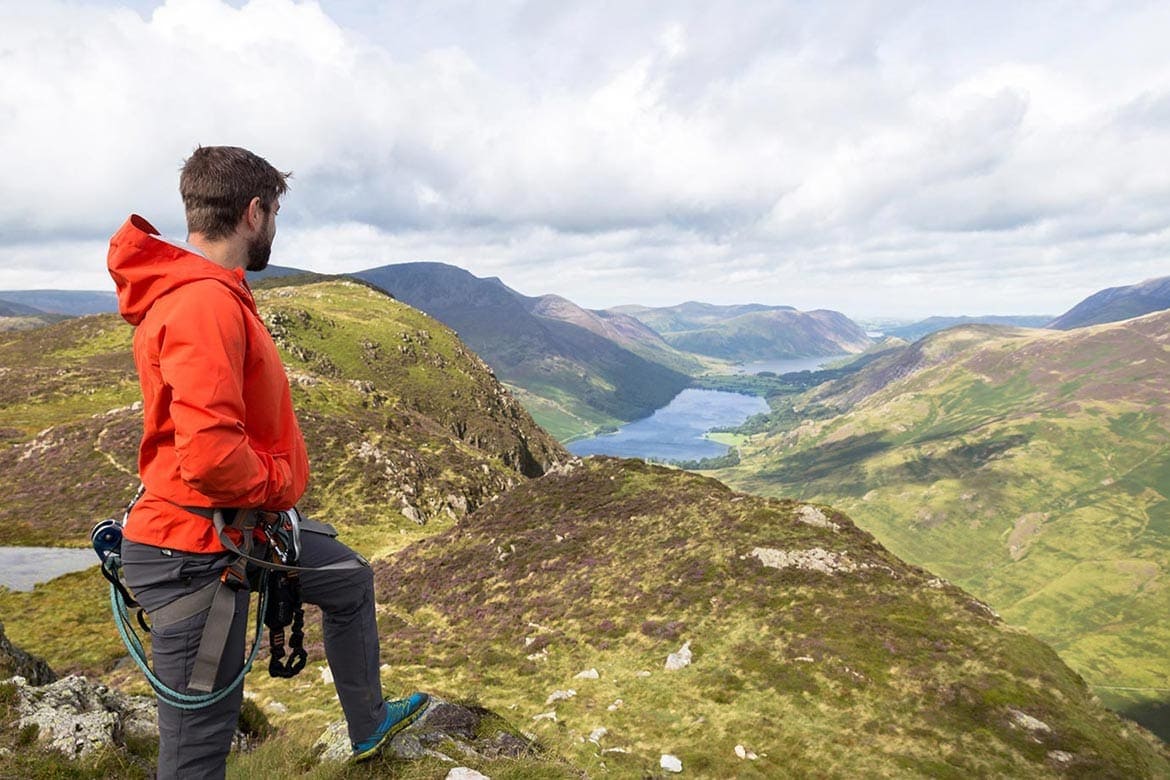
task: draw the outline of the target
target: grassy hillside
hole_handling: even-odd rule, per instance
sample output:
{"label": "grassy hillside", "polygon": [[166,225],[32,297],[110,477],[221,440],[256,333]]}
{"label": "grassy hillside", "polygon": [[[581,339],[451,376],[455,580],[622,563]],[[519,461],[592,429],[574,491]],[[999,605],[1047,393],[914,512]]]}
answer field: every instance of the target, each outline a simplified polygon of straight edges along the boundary
{"label": "grassy hillside", "polygon": [[1012,624],[1024,626],[1054,646],[1104,700],[1170,735],[1166,715],[1170,692],[1170,592],[1164,585],[1170,553],[1170,312],[1064,334],[974,326],[945,331],[878,360],[862,371],[799,397],[768,431],[741,445],[741,465],[719,475],[739,487],[767,494],[828,502],[846,511],[899,556],[931,569],[988,602]]}
{"label": "grassy hillside", "polygon": [[[256,291],[261,312],[283,355],[313,466],[313,480],[301,507],[343,526],[455,519],[526,476],[535,476],[565,454],[491,375],[490,370],[442,324],[372,288],[350,281],[321,281]],[[0,439],[11,445],[0,449],[0,544],[85,544],[93,522],[118,510],[136,487],[136,459],[142,419],[135,403],[140,399],[130,348],[132,329],[115,315],[96,315],[26,332],[0,335]]]}
{"label": "grassy hillside", "polygon": [[[900,561],[843,516],[832,510],[734,493],[714,480],[632,461],[595,459],[515,488],[442,535],[421,541],[376,566],[385,656],[412,684],[472,691],[490,708],[509,713],[592,775],[655,776],[662,753],[681,757],[685,775],[702,777],[1055,776],[1148,777],[1170,773],[1162,748],[1095,702],[1082,680],[1039,641],[1007,627],[966,593]],[[691,665],[673,672],[663,666],[687,642]]]}

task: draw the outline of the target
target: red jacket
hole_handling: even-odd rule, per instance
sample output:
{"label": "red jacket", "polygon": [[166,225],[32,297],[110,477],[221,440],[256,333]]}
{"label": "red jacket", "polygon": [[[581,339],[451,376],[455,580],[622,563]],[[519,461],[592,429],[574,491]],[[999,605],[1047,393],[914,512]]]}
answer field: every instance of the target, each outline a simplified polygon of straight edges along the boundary
{"label": "red jacket", "polygon": [[209,520],[185,510],[182,506],[287,509],[294,505],[306,488],[309,471],[306,447],[293,410],[288,382],[276,347],[259,316],[242,270],[226,270],[198,254],[164,241],[146,220],[133,214],[111,239],[107,265],[117,287],[120,313],[135,329],[133,349],[143,395],[144,431],[139,454],[139,473],[147,491],[135,506],[125,528],[126,539],[190,553],[223,551]]}

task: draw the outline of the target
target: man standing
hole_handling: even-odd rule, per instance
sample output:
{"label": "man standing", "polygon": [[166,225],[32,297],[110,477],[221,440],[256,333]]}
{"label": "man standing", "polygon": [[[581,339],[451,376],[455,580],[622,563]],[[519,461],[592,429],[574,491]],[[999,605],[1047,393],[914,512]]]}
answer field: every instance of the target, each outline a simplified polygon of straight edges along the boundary
{"label": "man standing", "polygon": [[[164,238],[144,219],[133,214],[111,239],[108,266],[117,288],[121,315],[135,328],[133,351],[143,394],[144,429],[138,465],[145,491],[126,519],[122,552],[124,577],[139,602],[150,614],[226,575],[236,556],[225,549],[208,517],[216,510],[290,510],[305,491],[309,475],[308,458],[277,349],[260,318],[244,274],[267,266],[287,176],[250,151],[235,147],[199,147],[184,164],[179,181],[189,230],[186,243]],[[428,698],[419,692],[403,700],[383,701],[379,675],[380,659],[371,570],[365,560],[327,533],[304,533],[299,565],[311,569],[350,560],[358,564],[300,574],[302,598],[322,608],[325,648],[357,761],[368,758],[424,711]],[[222,778],[243,697],[242,684],[217,703],[200,709],[179,709],[159,699],[159,778]],[[155,674],[170,688],[187,693],[208,614],[207,610],[151,630]],[[249,595],[245,586],[235,592],[235,609],[213,685],[218,691],[234,680],[243,666]]]}

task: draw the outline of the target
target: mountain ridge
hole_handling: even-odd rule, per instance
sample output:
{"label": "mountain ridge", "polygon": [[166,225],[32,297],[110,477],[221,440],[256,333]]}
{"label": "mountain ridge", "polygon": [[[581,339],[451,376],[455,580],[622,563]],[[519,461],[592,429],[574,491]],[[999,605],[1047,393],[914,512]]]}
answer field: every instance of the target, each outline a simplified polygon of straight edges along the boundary
{"label": "mountain ridge", "polygon": [[1104,289],[1089,296],[1045,326],[1052,329],[1065,330],[1123,320],[1170,308],[1170,276],[1145,280],[1141,283]]}
{"label": "mountain ridge", "polygon": [[619,307],[610,310],[634,316],[658,332],[667,343],[678,349],[724,360],[745,361],[831,355],[861,352],[872,343],[863,329],[843,314],[829,310],[799,311],[789,306],[766,306],[759,304],[728,306],[690,302],[676,306],[655,308],[637,306]]}

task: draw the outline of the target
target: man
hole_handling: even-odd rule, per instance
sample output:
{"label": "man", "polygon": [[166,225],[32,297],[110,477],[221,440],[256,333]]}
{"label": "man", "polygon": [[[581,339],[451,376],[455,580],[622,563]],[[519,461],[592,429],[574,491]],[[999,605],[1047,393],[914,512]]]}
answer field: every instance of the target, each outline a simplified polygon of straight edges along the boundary
{"label": "man", "polygon": [[[124,579],[148,615],[221,578],[237,557],[225,549],[209,518],[217,508],[231,517],[238,510],[289,511],[303,494],[310,476],[306,449],[292,406],[289,386],[275,345],[260,319],[244,274],[267,266],[287,177],[257,155],[237,147],[198,147],[184,165],[179,180],[188,226],[187,242],[164,239],[145,219],[133,214],[111,240],[107,266],[116,284],[121,315],[136,328],[133,347],[143,395],[144,430],[138,465],[145,491],[126,519],[122,552]],[[372,757],[393,735],[420,716],[429,700],[424,693],[391,702],[382,699],[372,573],[366,561],[328,534],[303,533],[300,566],[312,569],[349,560],[359,563],[300,575],[302,599],[322,607],[326,653],[357,761]],[[179,709],[159,699],[159,778],[222,778],[243,697],[242,684],[216,704],[200,709]],[[187,692],[208,613],[204,612],[152,629],[152,659],[157,677],[174,690]],[[228,685],[242,670],[249,597],[246,586],[237,590],[225,650],[214,671],[216,691]]]}

